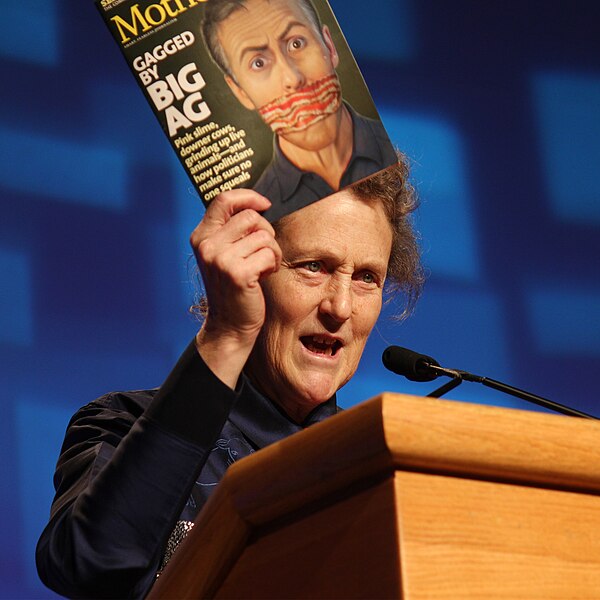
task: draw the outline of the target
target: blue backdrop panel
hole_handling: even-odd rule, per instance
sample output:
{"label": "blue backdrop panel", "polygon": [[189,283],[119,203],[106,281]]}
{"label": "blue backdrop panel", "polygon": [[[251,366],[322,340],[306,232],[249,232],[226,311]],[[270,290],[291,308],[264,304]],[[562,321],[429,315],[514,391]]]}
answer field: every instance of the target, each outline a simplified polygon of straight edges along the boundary
{"label": "blue backdrop panel", "polygon": [[470,281],[476,280],[479,275],[479,258],[477,253],[476,234],[471,194],[469,190],[468,163],[460,133],[453,130],[453,126],[442,122],[435,116],[429,118],[413,114],[402,114],[385,105],[380,110],[381,117],[394,144],[411,158],[412,177],[422,200],[417,225],[422,230],[428,232],[428,238],[423,245],[423,261],[425,266],[438,275]]}
{"label": "blue backdrop panel", "polygon": [[365,12],[365,0],[346,0],[342,2],[338,1],[330,1],[345,36],[349,39],[353,53],[358,57],[381,60],[408,60],[414,57],[417,51],[418,36],[415,27],[415,14],[412,0],[404,0],[391,2],[387,0],[375,0],[368,3],[368,18],[361,18]]}
{"label": "blue backdrop panel", "polygon": [[545,285],[532,285],[528,293],[528,302],[529,316],[534,333],[535,342],[540,352],[558,357],[579,355],[584,360],[598,358],[600,350],[600,287],[588,288],[579,288],[577,284],[571,285],[564,282],[559,287],[555,284]]}
{"label": "blue backdrop panel", "polygon": [[[56,137],[51,137],[0,129],[0,153],[4,156],[16,156],[22,159],[14,162],[11,169],[2,170],[0,183],[6,188],[43,198],[48,197],[56,200],[96,205],[106,209],[124,210],[128,200],[125,187],[126,172],[128,167],[126,157],[121,151],[94,145],[87,145]],[[95,185],[90,188],[90,181],[94,181]]]}
{"label": "blue backdrop panel", "polygon": [[600,115],[598,109],[600,105],[600,77],[596,74],[582,74],[565,71],[535,74],[533,78],[534,101],[539,127],[539,134],[546,189],[554,213],[559,219],[585,223],[591,220],[600,223],[600,179],[595,168],[600,164]]}
{"label": "blue backdrop panel", "polygon": [[29,260],[27,256],[19,252],[4,249],[0,248],[0,281],[10,282],[10,285],[3,285],[0,289],[0,343],[12,344],[22,346],[30,344],[33,338],[32,289],[32,278]]}
{"label": "blue backdrop panel", "polygon": [[42,65],[53,65],[57,63],[59,55],[59,42],[60,44],[58,5],[54,0],[48,0],[44,2],[37,0],[22,0],[17,3],[7,3],[3,8],[3,17],[0,23],[0,54],[10,59],[20,59],[25,61]]}
{"label": "blue backdrop panel", "polygon": [[14,550],[25,566],[25,579],[27,587],[32,589],[38,586],[37,572],[31,559],[41,531],[44,527],[49,515],[48,507],[53,498],[52,473],[56,463],[56,448],[60,447],[65,428],[70,416],[69,411],[61,407],[58,399],[50,405],[48,396],[41,399],[23,395],[16,398],[15,430],[17,435],[18,445],[16,449],[20,491],[19,504],[21,508],[20,521],[22,528],[18,543]]}

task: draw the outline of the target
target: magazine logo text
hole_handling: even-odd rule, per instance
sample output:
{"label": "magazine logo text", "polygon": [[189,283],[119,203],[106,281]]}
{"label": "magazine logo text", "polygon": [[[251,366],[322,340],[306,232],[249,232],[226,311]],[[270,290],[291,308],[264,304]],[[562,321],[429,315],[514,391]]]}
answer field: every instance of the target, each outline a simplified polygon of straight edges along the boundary
{"label": "magazine logo text", "polygon": [[146,6],[142,11],[138,3],[130,7],[129,21],[118,15],[111,17],[110,20],[115,24],[120,36],[122,45],[164,23],[169,19],[174,17],[201,3],[208,1],[206,0],[163,0],[159,2]]}

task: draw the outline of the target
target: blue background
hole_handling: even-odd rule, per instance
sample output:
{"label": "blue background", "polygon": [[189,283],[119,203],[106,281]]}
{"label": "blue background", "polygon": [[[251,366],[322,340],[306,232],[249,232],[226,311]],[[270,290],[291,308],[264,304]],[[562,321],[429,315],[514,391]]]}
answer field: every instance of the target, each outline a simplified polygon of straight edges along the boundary
{"label": "blue background", "polygon": [[[383,315],[372,337],[358,375],[340,395],[345,407],[384,390],[427,394],[436,384],[411,384],[383,370],[379,356],[388,343],[398,343],[435,356],[442,364],[484,374],[600,416],[596,380],[600,370],[600,3],[474,0],[332,0],[332,4],[360,64],[391,137],[411,158],[422,205],[418,220],[429,279],[414,318],[399,327]],[[0,30],[0,365],[2,416],[0,423],[1,506],[0,597],[8,598],[52,597],[37,580],[33,560],[34,545],[48,514],[52,493],[51,477],[67,420],[77,407],[109,390],[159,385],[197,327],[187,312],[195,288],[187,237],[203,213],[199,202],[91,1],[22,0],[3,3]],[[487,389],[466,383],[451,394],[457,399],[529,408]]]}

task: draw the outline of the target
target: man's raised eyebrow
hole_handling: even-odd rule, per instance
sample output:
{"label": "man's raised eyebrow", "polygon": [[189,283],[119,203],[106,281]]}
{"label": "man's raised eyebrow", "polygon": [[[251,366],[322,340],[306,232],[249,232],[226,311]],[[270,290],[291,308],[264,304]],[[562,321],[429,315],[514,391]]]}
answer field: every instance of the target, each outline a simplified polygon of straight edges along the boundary
{"label": "man's raised eyebrow", "polygon": [[243,60],[245,55],[249,53],[251,54],[263,52],[268,49],[268,45],[261,45],[259,46],[250,46],[242,48],[239,55],[239,62],[241,63]]}
{"label": "man's raised eyebrow", "polygon": [[299,26],[305,29],[310,29],[310,26],[303,22],[299,21],[290,21],[278,38],[280,40],[285,38],[293,27]]}
{"label": "man's raised eyebrow", "polygon": [[[252,54],[258,52],[263,52],[268,50],[268,45],[262,45],[258,46],[250,46],[242,48],[239,54],[239,61],[242,62],[244,58],[244,56],[248,53]],[[280,40],[284,39],[289,33],[292,28],[299,26],[305,29],[311,28],[306,24],[300,21],[291,21],[285,28],[278,38]]]}

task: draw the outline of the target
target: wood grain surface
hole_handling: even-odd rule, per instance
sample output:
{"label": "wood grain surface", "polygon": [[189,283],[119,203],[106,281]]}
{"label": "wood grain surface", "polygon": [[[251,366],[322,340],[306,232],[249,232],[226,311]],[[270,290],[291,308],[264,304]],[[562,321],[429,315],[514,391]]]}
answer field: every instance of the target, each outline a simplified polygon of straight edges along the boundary
{"label": "wood grain surface", "polygon": [[[486,598],[600,598],[600,546],[594,534],[600,529],[600,423],[592,420],[385,393],[233,464],[197,519],[196,524],[150,593],[151,598],[273,597],[323,597]],[[381,588],[368,588],[369,582],[383,581]]]}

